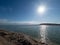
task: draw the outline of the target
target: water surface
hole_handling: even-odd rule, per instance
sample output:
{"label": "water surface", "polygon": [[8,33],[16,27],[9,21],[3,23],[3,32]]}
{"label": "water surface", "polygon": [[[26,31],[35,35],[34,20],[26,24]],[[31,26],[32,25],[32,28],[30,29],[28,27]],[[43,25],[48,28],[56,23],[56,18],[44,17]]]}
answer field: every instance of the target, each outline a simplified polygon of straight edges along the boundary
{"label": "water surface", "polygon": [[40,39],[38,40],[46,43],[53,43],[55,45],[60,45],[60,26],[50,25],[0,25],[0,29],[5,29],[9,31],[20,32],[24,33],[38,39]]}

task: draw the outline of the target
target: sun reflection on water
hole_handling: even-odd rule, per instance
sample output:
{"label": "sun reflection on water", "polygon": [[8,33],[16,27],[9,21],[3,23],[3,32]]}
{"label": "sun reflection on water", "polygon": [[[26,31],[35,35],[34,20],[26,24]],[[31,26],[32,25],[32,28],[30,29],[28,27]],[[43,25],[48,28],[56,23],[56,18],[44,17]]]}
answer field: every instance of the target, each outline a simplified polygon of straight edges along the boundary
{"label": "sun reflection on water", "polygon": [[40,41],[44,43],[46,43],[46,27],[48,26],[44,25],[42,25],[40,26],[40,30],[41,40]]}

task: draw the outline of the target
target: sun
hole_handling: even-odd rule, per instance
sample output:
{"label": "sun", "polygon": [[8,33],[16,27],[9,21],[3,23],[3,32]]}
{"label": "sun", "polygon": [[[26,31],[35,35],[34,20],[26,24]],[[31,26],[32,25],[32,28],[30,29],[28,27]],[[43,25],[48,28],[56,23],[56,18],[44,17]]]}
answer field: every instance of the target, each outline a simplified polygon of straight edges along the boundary
{"label": "sun", "polygon": [[44,13],[46,9],[46,7],[44,6],[39,6],[37,10],[38,13]]}

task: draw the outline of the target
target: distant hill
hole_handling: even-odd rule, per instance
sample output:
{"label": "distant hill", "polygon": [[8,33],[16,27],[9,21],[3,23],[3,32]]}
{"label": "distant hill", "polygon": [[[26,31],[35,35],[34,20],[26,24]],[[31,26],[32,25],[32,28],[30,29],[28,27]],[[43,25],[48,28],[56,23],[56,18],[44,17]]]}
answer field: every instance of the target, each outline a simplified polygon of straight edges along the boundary
{"label": "distant hill", "polygon": [[42,23],[39,25],[60,25],[60,24],[52,23]]}

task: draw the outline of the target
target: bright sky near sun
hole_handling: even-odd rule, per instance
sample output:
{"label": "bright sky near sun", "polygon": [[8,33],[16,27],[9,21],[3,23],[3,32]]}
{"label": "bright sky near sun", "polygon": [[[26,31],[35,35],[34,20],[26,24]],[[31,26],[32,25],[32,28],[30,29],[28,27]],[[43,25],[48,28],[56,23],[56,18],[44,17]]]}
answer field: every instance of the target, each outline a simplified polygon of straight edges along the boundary
{"label": "bright sky near sun", "polygon": [[33,22],[37,23],[36,22],[42,23],[40,22],[49,22],[60,23],[60,0],[0,0],[0,22],[7,22],[5,21],[9,22],[13,21],[14,22],[26,22],[24,23],[28,22],[35,23]]}
{"label": "bright sky near sun", "polygon": [[[41,5],[43,6],[39,6],[37,9],[37,11],[40,15],[43,14],[46,10],[44,9],[46,9],[45,6]],[[40,14],[40,13],[41,13],[41,14]]]}

